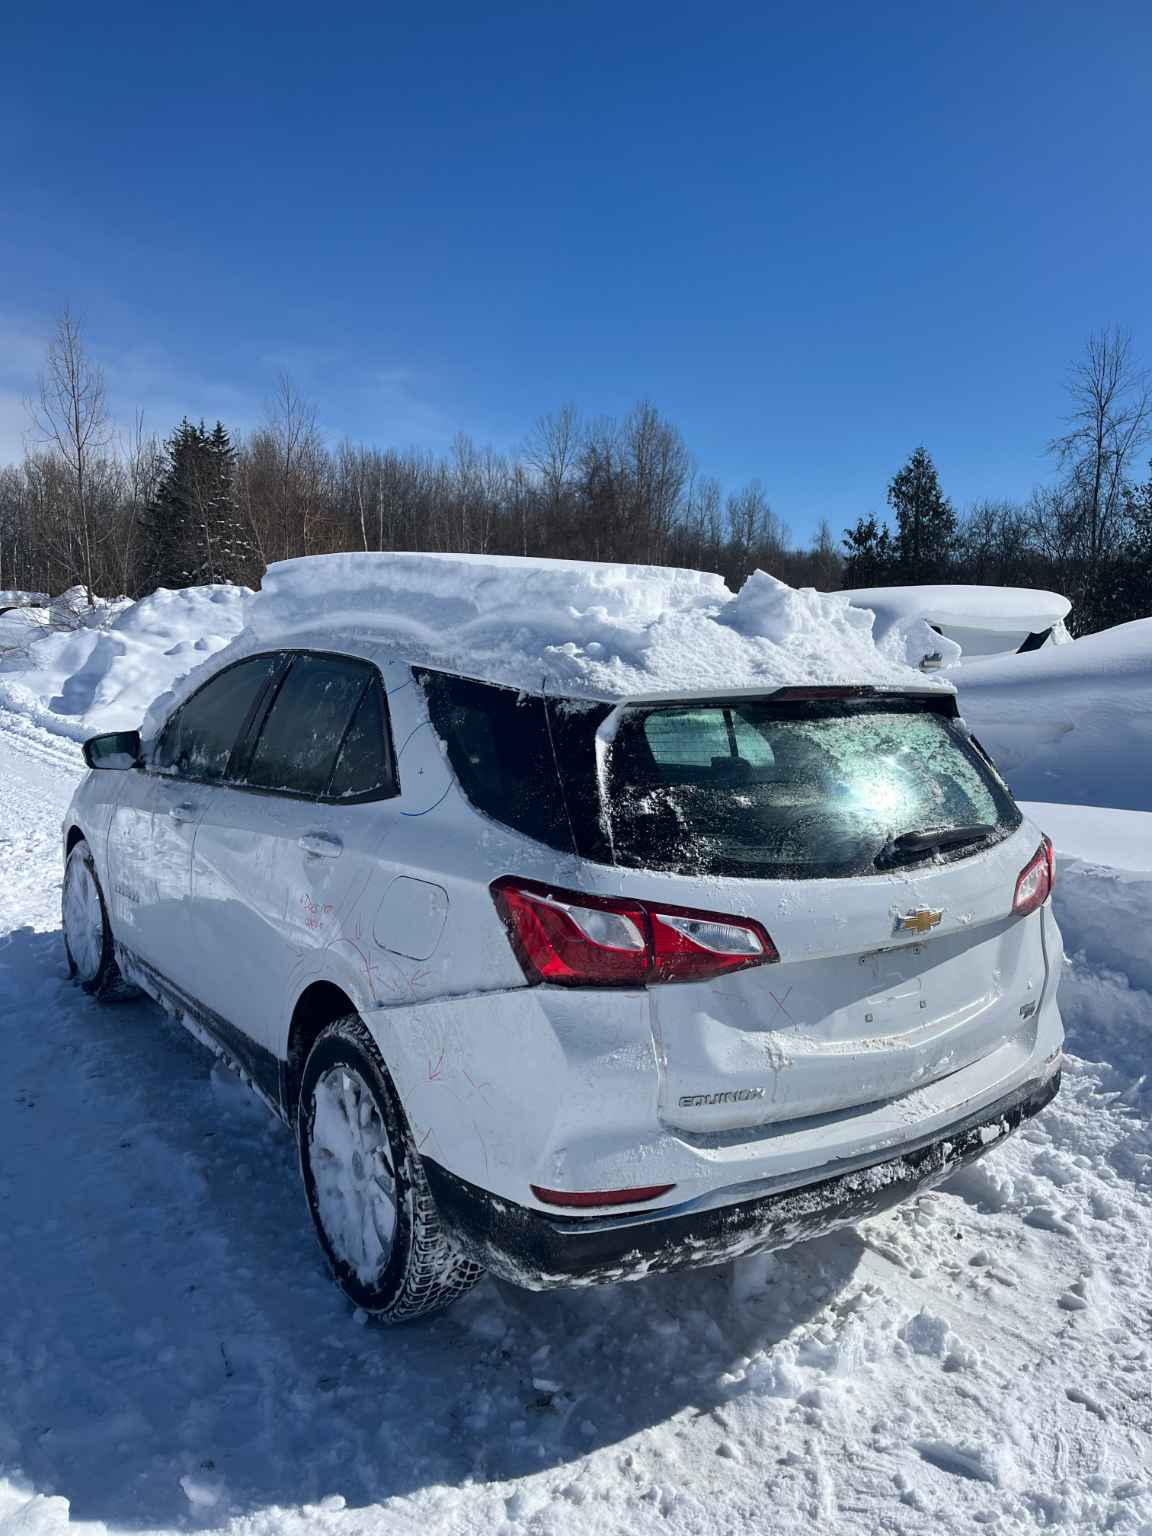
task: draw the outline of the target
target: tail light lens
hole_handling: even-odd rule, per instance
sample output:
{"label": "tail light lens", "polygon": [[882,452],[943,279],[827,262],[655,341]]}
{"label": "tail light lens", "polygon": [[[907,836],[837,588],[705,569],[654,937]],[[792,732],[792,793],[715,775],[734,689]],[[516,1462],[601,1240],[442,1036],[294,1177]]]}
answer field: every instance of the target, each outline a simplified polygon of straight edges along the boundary
{"label": "tail light lens", "polygon": [[754,919],[632,900],[594,896],[555,888],[543,883],[506,877],[492,883],[491,892],[528,980],[574,986],[642,986],[662,982],[700,980],[780,959],[768,932]]}
{"label": "tail light lens", "polygon": [[1054,881],[1054,853],[1051,841],[1046,835],[1037,851],[1021,872],[1016,883],[1012,912],[1017,915],[1025,915],[1039,908],[1052,892]]}

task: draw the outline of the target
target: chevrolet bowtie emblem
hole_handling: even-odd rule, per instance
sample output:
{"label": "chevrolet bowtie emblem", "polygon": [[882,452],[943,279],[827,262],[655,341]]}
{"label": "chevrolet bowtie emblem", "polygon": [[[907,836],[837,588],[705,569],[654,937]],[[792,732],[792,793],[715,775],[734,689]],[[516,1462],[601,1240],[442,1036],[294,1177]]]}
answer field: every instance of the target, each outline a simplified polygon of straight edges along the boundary
{"label": "chevrolet bowtie emblem", "polygon": [[895,916],[895,931],[923,934],[940,924],[944,912],[940,909],[929,909],[923,908]]}

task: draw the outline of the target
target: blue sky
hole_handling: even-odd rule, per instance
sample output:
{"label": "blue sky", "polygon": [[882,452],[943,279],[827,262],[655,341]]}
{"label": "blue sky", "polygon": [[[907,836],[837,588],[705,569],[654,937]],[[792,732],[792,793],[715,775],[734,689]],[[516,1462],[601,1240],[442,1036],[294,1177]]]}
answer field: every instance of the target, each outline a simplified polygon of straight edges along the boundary
{"label": "blue sky", "polygon": [[377,4],[27,7],[5,19],[0,60],[0,457],[19,449],[20,410],[54,315],[66,301],[80,311],[122,419],[139,404],[160,431],[186,411],[246,428],[259,421],[279,368],[291,372],[333,437],[443,449],[457,430],[512,450],[538,415],[570,399],[588,414],[618,413],[647,396],[681,427],[701,466],[729,487],[759,474],[779,514],[802,536],[825,514],[835,529],[883,503],[887,481],[917,442],[926,443],[954,500],[1023,495],[1050,472],[1043,445],[1061,426],[1064,374],[1090,329],[1120,323],[1152,365],[1151,10],[1147,2],[810,5],[567,4],[396,6]]}

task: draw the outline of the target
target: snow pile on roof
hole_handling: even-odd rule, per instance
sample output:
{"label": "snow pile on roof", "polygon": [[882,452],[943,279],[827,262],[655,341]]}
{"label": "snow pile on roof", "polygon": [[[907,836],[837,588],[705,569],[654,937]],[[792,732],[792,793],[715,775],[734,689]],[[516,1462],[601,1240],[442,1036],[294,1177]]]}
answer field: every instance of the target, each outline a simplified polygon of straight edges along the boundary
{"label": "snow pile on roof", "polygon": [[[58,625],[26,627],[20,636],[0,631],[0,706],[29,718],[57,734],[83,740],[99,731],[138,728],[152,700],[201,662],[228,644],[243,628],[246,603],[252,598],[248,589],[221,585],[171,591],[162,589],[137,602],[121,600],[78,610],[66,619],[53,603]],[[3,615],[0,626],[17,616]]]}
{"label": "snow pile on roof", "polygon": [[510,686],[605,699],[811,684],[866,683],[896,687],[923,686],[926,680],[872,641],[872,615],[812,589],[797,591],[758,570],[735,596],[716,574],[660,567],[509,557],[402,553],[328,555],[271,565],[249,613],[250,638],[263,643],[318,629],[365,636],[393,645],[407,660]]}
{"label": "snow pile on roof", "polygon": [[1023,654],[969,662],[952,676],[958,687],[961,713],[994,756],[1016,794],[1031,799],[1152,812],[1152,617],[1134,621],[1057,646]]}

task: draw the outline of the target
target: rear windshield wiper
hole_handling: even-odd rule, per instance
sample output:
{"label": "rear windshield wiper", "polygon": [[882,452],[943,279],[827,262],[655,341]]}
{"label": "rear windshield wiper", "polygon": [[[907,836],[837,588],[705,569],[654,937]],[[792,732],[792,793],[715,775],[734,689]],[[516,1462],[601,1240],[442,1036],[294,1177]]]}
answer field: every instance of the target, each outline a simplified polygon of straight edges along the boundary
{"label": "rear windshield wiper", "polygon": [[984,840],[995,833],[996,827],[991,824],[974,824],[965,826],[908,831],[888,840],[874,859],[875,866],[880,867],[920,857],[947,848],[954,848]]}

